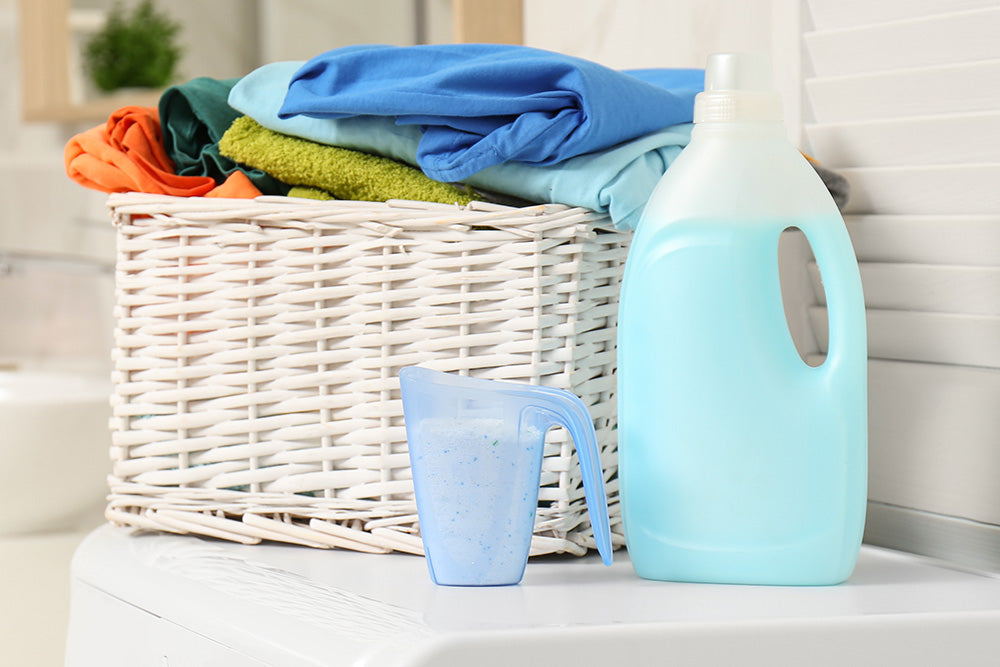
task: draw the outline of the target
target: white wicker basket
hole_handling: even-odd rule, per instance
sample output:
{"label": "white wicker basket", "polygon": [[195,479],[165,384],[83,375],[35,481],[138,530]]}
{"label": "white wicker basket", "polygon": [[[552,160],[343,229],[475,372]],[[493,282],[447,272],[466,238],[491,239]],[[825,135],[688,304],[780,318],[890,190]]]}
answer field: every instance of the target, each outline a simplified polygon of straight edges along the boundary
{"label": "white wicker basket", "polygon": [[[581,209],[548,204],[520,209],[476,203],[464,208],[417,202],[317,202],[267,196],[252,201],[170,197],[129,193],[109,197],[118,237],[112,476],[107,516],[113,523],[255,543],[264,540],[374,552],[397,550],[422,554],[396,373],[403,366],[417,364],[444,371],[566,388],[581,396],[595,419],[617,544],[623,543],[617,499],[615,355],[617,299],[629,235],[613,230],[606,217]],[[561,552],[581,554],[594,546],[577,460],[564,432],[556,429],[547,438],[532,555]]]}

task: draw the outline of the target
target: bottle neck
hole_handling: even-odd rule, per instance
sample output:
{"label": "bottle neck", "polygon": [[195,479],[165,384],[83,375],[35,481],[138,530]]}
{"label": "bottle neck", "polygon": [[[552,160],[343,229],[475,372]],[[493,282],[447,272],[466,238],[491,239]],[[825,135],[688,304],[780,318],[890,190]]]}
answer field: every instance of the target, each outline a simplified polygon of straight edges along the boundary
{"label": "bottle neck", "polygon": [[747,121],[782,121],[781,97],[777,93],[769,91],[743,90],[706,90],[696,96],[693,119],[696,124],[720,122]]}
{"label": "bottle neck", "polygon": [[772,141],[776,139],[787,140],[787,136],[784,124],[780,121],[772,120],[735,120],[731,121],[717,121],[696,123],[692,132],[692,141],[699,137],[710,137],[723,136],[732,137],[737,136],[756,137]]}

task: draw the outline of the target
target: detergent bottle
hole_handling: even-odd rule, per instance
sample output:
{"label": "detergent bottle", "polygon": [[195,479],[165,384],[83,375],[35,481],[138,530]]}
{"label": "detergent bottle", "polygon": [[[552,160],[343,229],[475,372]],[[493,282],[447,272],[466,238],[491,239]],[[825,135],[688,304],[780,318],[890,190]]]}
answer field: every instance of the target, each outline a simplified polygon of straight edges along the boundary
{"label": "detergent bottle", "polygon": [[[788,139],[781,117],[780,96],[771,90],[769,60],[757,54],[715,54],[708,59],[705,90],[696,98],[692,140],[654,189],[630,246],[621,294],[618,330],[619,478],[623,522],[629,555],[638,576],[656,580],[781,585],[828,585],[846,580],[855,565],[863,532],[867,490],[867,352],[865,310],[858,265],[842,216],[817,173]],[[829,314],[829,354],[819,366],[809,365],[797,351],[786,321],[779,278],[778,237],[790,228],[800,229],[811,247],[821,273]]]}

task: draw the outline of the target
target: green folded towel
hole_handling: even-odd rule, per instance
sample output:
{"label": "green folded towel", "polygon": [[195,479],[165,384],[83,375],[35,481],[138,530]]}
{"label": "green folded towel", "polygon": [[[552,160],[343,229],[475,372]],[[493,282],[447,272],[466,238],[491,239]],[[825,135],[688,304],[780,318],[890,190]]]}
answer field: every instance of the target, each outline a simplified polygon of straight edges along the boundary
{"label": "green folded towel", "polygon": [[324,190],[306,186],[294,186],[288,192],[286,196],[319,200],[334,200],[338,199]]}
{"label": "green folded towel", "polygon": [[[160,97],[158,107],[164,147],[173,162],[176,174],[187,176],[208,176],[221,183],[232,173],[240,168],[235,162],[220,153],[218,143],[225,132],[241,114],[228,104],[229,92],[239,79],[219,80],[207,77],[199,77],[185,83],[168,88]],[[263,194],[285,194],[289,188],[262,171],[254,169],[242,169]]]}
{"label": "green folded towel", "polygon": [[237,162],[259,169],[292,186],[307,186],[325,191],[339,199],[370,201],[385,201],[389,199],[404,199],[434,202],[468,204],[473,198],[468,192],[451,185],[432,180],[417,169],[390,159],[281,134],[265,128],[252,119],[246,116],[237,119],[225,133],[219,143],[221,153]]}

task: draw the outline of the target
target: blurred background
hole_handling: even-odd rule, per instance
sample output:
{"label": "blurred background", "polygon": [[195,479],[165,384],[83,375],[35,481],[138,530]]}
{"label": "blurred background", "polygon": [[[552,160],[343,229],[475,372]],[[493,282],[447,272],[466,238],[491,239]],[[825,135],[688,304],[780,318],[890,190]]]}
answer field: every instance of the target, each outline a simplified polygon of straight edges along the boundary
{"label": "blurred background", "polygon": [[[160,0],[155,6],[180,24],[177,83],[199,76],[236,78],[267,62],[306,59],[332,48],[357,43],[415,44],[473,40],[521,43],[590,59],[614,68],[702,67],[711,52],[748,50],[770,52],[792,142],[849,178],[853,194],[845,218],[859,257],[868,308],[870,349],[870,462],[867,541],[1000,572],[999,420],[994,417],[1000,397],[1000,191],[1000,6],[990,0],[523,0]],[[98,93],[85,75],[80,48],[105,25],[113,0],[0,0],[0,76],[7,85],[0,112],[0,664],[61,665],[68,604],[69,560],[82,535],[101,522],[110,439],[107,426],[113,324],[115,237],[101,193],[83,189],[64,176],[63,147],[71,136],[105,121],[111,111],[127,103],[156,104],[157,92]],[[823,285],[802,239],[793,239],[783,256],[791,330],[804,355],[821,355],[826,347]]]}

